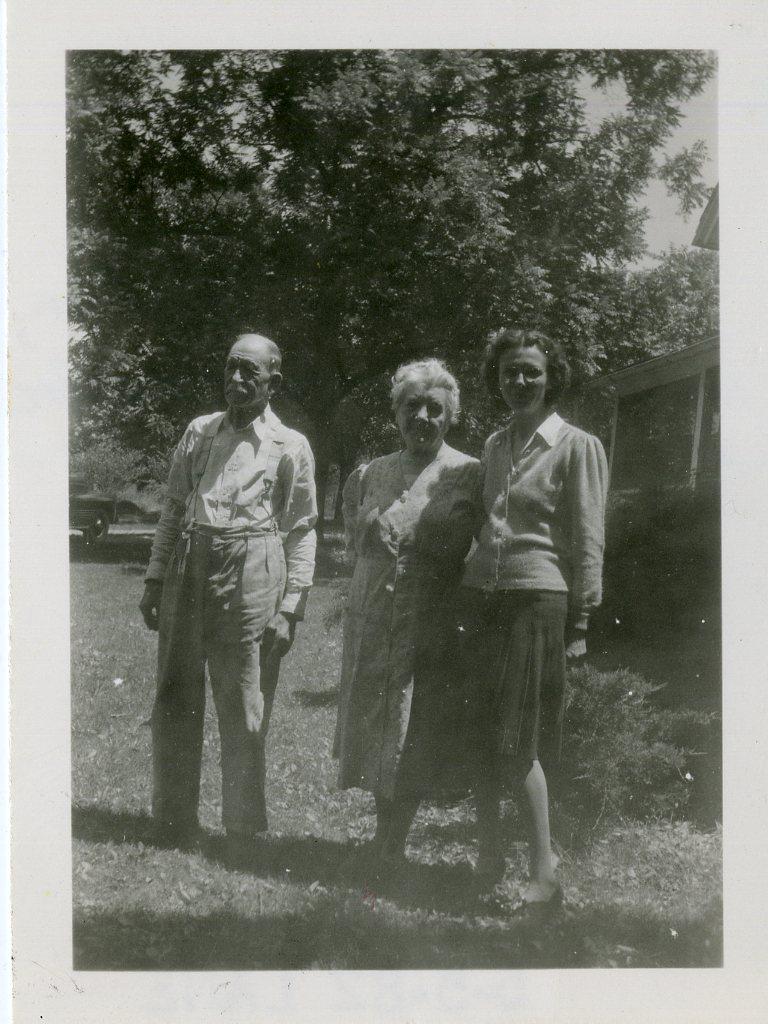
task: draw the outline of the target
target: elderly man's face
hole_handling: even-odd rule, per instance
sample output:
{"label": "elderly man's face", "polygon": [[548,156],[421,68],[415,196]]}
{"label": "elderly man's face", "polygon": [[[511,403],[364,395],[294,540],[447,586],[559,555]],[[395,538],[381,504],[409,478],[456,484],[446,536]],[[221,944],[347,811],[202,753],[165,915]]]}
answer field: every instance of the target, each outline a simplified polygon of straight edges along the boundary
{"label": "elderly man's face", "polygon": [[407,449],[413,455],[425,455],[435,451],[439,446],[450,424],[450,414],[447,394],[444,388],[436,387],[429,388],[417,381],[413,381],[405,387],[396,410],[396,420]]}
{"label": "elderly man's face", "polygon": [[256,415],[265,408],[275,388],[274,377],[280,379],[280,375],[274,373],[270,368],[272,353],[262,345],[246,339],[240,339],[233,346],[229,353],[225,367],[224,382],[227,405],[231,408],[241,410],[253,410]]}

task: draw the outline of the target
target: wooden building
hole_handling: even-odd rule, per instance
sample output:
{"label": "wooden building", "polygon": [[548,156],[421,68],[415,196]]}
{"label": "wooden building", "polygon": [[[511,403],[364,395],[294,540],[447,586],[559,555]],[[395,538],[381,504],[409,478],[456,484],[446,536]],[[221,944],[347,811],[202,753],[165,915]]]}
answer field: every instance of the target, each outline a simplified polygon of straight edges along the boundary
{"label": "wooden building", "polygon": [[590,404],[603,422],[600,431],[607,446],[613,490],[624,492],[648,489],[687,488],[694,490],[719,485],[720,440],[719,383],[719,338],[713,336],[677,351],[659,356],[593,380],[581,389],[580,404],[585,413],[580,419],[587,418]]}
{"label": "wooden building", "polygon": [[[619,630],[651,640],[667,633],[679,637],[693,635],[716,651],[720,634],[720,376],[719,337],[714,334],[695,343],[596,378],[574,391],[564,410],[575,422],[601,437],[609,457],[611,482],[608,509],[603,608],[597,618],[608,636]],[[717,195],[715,191],[701,218],[696,234],[696,243],[716,250],[718,234]]]}
{"label": "wooden building", "polygon": [[[577,420],[600,434],[608,449],[613,493],[648,489],[687,488],[694,492],[704,489],[719,492],[720,462],[719,337],[714,335],[679,350],[658,356],[592,380],[580,389]],[[719,243],[719,217],[718,190],[716,186],[701,216],[693,240],[695,246],[717,250]]]}

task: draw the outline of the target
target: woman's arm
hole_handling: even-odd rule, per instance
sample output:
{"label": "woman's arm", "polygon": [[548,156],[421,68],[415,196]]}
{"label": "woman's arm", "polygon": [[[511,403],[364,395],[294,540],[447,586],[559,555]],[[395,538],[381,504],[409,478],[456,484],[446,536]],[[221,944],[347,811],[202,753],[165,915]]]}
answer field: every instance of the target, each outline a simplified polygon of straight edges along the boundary
{"label": "woman's arm", "polygon": [[475,481],[472,493],[473,515],[473,535],[475,540],[479,540],[480,533],[487,518],[487,513],[484,502],[484,490],[491,442],[495,435],[491,435],[485,442],[478,467],[477,466]]}
{"label": "woman's arm", "polygon": [[344,484],[342,492],[342,508],[345,538],[345,554],[348,564],[354,567],[357,556],[357,525],[359,510],[363,495],[363,478],[367,466],[363,464],[352,471]]}
{"label": "woman's arm", "polygon": [[162,514],[155,533],[146,578],[149,581],[163,582],[168,562],[182,527],[187,500],[193,489],[191,470],[194,452],[200,436],[195,427],[197,421],[193,421],[188,427],[175,449],[170,468]]}
{"label": "woman's arm", "polygon": [[590,614],[601,603],[605,508],[608,485],[608,466],[603,446],[597,437],[579,432],[573,438],[566,483],[571,539],[571,584],[569,594],[568,642],[583,637],[586,632]]}

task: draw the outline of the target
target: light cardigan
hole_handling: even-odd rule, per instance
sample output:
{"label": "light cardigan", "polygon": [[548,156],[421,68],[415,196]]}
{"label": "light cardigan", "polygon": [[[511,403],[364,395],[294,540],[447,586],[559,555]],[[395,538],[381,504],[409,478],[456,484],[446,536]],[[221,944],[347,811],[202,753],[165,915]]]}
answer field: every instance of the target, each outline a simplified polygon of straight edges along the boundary
{"label": "light cardigan", "polygon": [[481,462],[479,499],[484,515],[477,546],[467,561],[462,585],[487,591],[508,590],[540,590],[569,593],[569,626],[585,631],[590,612],[600,604],[604,532],[604,519],[609,469],[600,440],[566,422],[555,412],[545,419],[523,449],[516,464],[512,461],[512,426],[500,430],[488,437]]}

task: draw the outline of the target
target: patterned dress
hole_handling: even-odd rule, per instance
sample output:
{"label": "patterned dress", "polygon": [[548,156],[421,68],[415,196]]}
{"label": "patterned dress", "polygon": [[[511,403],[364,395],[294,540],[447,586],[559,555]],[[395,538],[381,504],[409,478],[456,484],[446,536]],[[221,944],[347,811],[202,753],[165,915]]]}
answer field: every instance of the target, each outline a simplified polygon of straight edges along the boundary
{"label": "patterned dress", "polygon": [[447,788],[442,755],[449,749],[455,762],[455,740],[461,732],[462,680],[455,670],[453,604],[465,557],[471,545],[477,511],[475,501],[479,462],[443,444],[435,458],[407,489],[399,453],[381,457],[353,472],[344,487],[344,509],[348,551],[355,564],[345,616],[341,688],[334,752],[339,759],[339,783],[342,788],[359,787],[392,799],[396,783],[424,796],[432,787]]}

